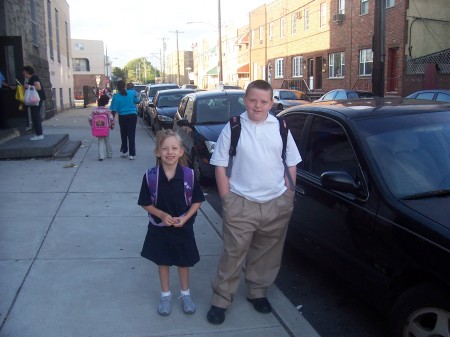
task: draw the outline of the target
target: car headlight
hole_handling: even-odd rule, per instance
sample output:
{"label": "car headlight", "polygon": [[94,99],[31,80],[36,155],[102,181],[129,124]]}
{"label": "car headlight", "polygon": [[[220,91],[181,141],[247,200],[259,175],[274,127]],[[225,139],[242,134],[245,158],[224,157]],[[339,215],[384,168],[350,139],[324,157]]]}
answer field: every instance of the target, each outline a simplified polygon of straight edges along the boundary
{"label": "car headlight", "polygon": [[173,119],[167,116],[162,115],[158,115],[157,117],[159,121],[164,122],[173,122]]}
{"label": "car headlight", "polygon": [[216,145],[216,142],[210,141],[205,141],[205,144],[207,148],[209,153],[213,153],[215,149]]}

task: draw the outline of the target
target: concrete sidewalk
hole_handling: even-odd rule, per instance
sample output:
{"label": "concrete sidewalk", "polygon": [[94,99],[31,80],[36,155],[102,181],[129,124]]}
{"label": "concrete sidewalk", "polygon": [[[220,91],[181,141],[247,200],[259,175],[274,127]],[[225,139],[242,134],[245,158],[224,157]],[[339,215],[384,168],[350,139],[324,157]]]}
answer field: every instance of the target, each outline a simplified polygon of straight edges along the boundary
{"label": "concrete sidewalk", "polygon": [[43,123],[44,135],[68,133],[71,140],[81,140],[82,145],[71,161],[32,160],[0,161],[0,337],[80,337],[209,336],[233,337],[248,336],[286,336],[319,337],[317,333],[276,287],[272,287],[269,297],[274,309],[272,314],[264,315],[257,313],[246,300],[242,281],[233,305],[227,310],[225,323],[218,326],[209,324],[206,319],[211,293],[210,282],[215,272],[221,248],[221,218],[207,202],[203,203],[194,226],[201,259],[191,271],[190,289],[198,311],[193,315],[184,315],[178,295],[180,287],[176,268],[171,268],[171,288],[174,295],[171,315],[163,318],[157,314],[156,307],[159,301],[160,285],[156,266],[139,256],[148,223],[146,213],[137,204],[141,180],[146,169],[155,165],[154,144],[151,131],[139,119],[136,133],[137,153],[136,160],[132,161],[119,157],[120,138],[118,125],[112,132],[113,158],[97,161],[97,140],[92,137],[87,119],[91,108],[66,110]]}

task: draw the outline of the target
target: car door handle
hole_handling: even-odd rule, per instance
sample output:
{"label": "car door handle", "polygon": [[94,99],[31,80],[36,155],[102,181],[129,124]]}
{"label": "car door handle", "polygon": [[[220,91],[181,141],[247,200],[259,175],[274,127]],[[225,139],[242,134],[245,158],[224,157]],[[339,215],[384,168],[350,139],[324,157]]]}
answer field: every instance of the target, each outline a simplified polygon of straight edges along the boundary
{"label": "car door handle", "polygon": [[304,190],[301,186],[297,185],[296,186],[295,190],[296,194],[303,195],[305,195],[305,191]]}

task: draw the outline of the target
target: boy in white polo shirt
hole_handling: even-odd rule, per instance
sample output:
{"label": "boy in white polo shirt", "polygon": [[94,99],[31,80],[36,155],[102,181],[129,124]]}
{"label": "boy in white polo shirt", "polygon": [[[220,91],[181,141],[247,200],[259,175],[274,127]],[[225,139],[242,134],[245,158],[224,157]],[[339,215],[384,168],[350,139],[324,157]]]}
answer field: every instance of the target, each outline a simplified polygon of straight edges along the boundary
{"label": "boy in white polo shirt", "polygon": [[[240,115],[241,130],[230,177],[225,173],[229,162],[229,153],[231,137],[230,122],[225,126],[220,135],[210,163],[215,165],[216,180],[223,207],[223,248],[216,276],[212,283],[213,296],[207,318],[211,324],[221,324],[225,318],[225,311],[231,303],[239,283],[241,270],[244,265],[247,299],[259,313],[271,313],[271,306],[266,297],[267,290],[274,282],[279,270],[287,227],[293,208],[294,194],[286,177],[281,155],[283,148],[283,143],[280,133],[280,124],[276,117],[268,114],[273,102],[273,89],[267,81],[255,80],[248,85],[244,99],[247,111]],[[286,152],[287,173],[295,182],[296,174],[296,165],[302,160],[292,136],[289,131],[287,139]]]}

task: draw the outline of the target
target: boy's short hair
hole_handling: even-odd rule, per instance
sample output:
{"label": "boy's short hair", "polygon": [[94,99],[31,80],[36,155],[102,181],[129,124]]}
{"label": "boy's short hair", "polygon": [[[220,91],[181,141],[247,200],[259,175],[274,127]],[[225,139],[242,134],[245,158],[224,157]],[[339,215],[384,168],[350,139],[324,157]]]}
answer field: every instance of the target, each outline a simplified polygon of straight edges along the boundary
{"label": "boy's short hair", "polygon": [[270,91],[271,98],[273,95],[273,89],[271,85],[266,81],[262,80],[255,80],[251,82],[247,86],[245,94],[246,97],[249,93],[251,89],[259,89],[263,90]]}
{"label": "boy's short hair", "polygon": [[108,104],[109,100],[109,96],[104,94],[100,96],[97,102],[98,104],[98,106],[106,106]]}

